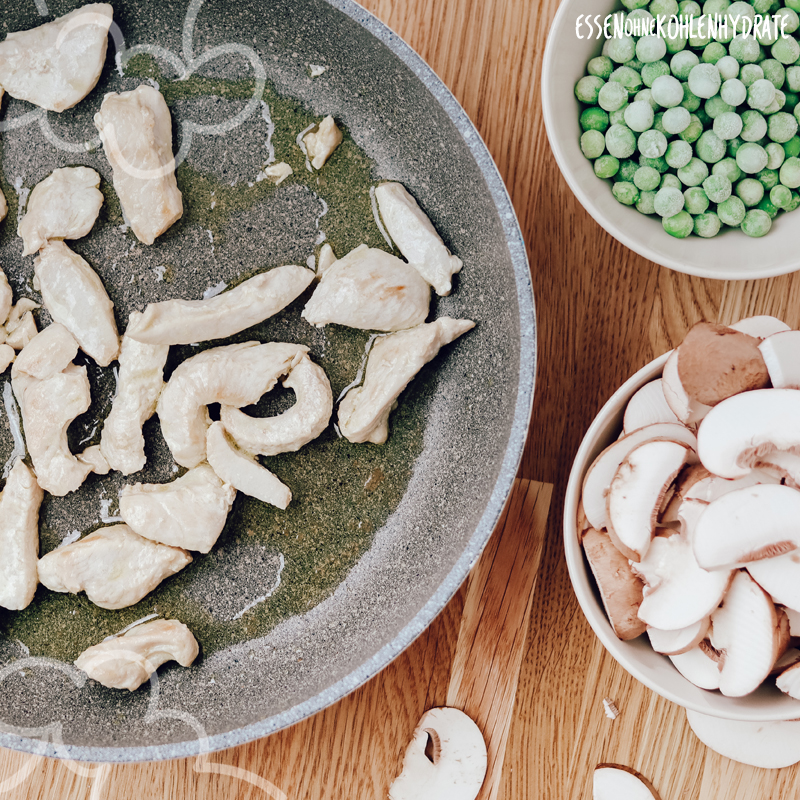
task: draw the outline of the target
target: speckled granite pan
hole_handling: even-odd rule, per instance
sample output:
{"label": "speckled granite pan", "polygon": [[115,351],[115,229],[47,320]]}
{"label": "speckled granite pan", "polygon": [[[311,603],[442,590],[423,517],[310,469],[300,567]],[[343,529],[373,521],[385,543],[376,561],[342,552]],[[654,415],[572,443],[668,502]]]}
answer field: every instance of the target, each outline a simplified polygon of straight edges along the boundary
{"label": "speckled granite pan", "polygon": [[[434,300],[430,316],[472,317],[478,327],[441,353],[402,396],[386,446],[351,445],[331,428],[300,452],[269,459],[268,466],[293,489],[294,501],[285,513],[239,496],[219,544],[134,607],[113,613],[96,608],[84,596],[58,595],[41,587],[28,610],[0,615],[0,745],[47,755],[111,762],[170,758],[228,747],[271,733],[325,707],[373,676],[417,636],[451,597],[475,561],[501,512],[522,452],[531,407],[536,355],[534,309],[524,245],[506,190],[486,149],[460,107],[433,73],[401,40],[350,0],[176,0],[113,0],[116,25],[101,83],[80,105],[58,116],[6,97],[3,102],[2,183],[10,214],[0,226],[0,258],[17,296],[33,296],[33,258],[23,258],[15,221],[30,189],[58,166],[86,164],[101,172],[106,203],[91,235],[73,244],[102,277],[115,304],[119,325],[149,301],[214,293],[272,265],[307,262],[326,239],[340,256],[361,242],[390,249],[373,217],[370,190],[380,179],[400,180],[413,192],[464,266],[451,297]],[[150,248],[139,244],[125,224],[91,120],[105,92],[131,89],[146,80],[160,88],[172,110],[185,217]],[[201,643],[201,658],[190,670],[171,665],[136,693],[111,691],[85,679],[70,664],[83,648],[150,614],[181,618]],[[336,397],[357,376],[369,334],[331,326],[318,332],[299,318],[307,294],[277,317],[234,338],[304,342],[327,371]],[[120,476],[93,477],[74,495],[44,501],[41,526],[42,552],[115,519]],[[114,373],[78,356],[89,367],[94,406],[69,428],[74,451],[96,442],[114,392]],[[328,112],[345,128],[345,141],[319,174],[308,171],[295,137]],[[3,32],[30,28],[81,5],[77,0],[5,0],[0,10]],[[147,425],[148,465],[131,480],[166,481],[177,475],[154,418]],[[15,413],[6,375],[0,439],[0,466],[13,456],[9,416]],[[294,175],[276,188],[261,172],[271,157],[292,164]],[[275,391],[250,411],[262,415],[280,412],[293,402],[289,391]],[[173,348],[167,370],[206,346]],[[44,310],[37,312],[40,328],[49,321]]]}

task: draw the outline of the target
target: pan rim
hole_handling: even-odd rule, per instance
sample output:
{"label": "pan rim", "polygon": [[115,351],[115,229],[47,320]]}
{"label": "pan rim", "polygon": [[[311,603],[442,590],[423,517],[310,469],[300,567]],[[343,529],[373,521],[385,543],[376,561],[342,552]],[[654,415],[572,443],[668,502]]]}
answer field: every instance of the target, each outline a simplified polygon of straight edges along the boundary
{"label": "pan rim", "polygon": [[535,305],[526,246],[518,220],[505,184],[483,139],[455,97],[424,59],[397,34],[354,0],[323,0],[363,27],[403,62],[425,86],[448,116],[469,149],[484,179],[500,218],[514,273],[520,325],[518,384],[513,420],[504,457],[488,503],[464,551],[435,592],[409,623],[404,626],[389,643],[339,681],[291,708],[240,728],[201,739],[147,746],[113,747],[55,744],[0,731],[0,746],[35,755],[101,763],[133,763],[194,757],[248,743],[290,726],[332,705],[374,677],[411,644],[428,626],[454,595],[478,559],[505,507],[522,457],[532,413],[537,359]]}

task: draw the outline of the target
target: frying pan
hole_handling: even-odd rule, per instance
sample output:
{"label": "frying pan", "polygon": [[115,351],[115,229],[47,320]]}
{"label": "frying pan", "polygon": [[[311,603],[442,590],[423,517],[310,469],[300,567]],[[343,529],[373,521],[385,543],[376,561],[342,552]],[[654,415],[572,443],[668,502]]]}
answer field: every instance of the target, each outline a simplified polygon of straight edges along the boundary
{"label": "frying pan", "polygon": [[[97,270],[110,293],[121,330],[130,312],[156,300],[213,294],[261,270],[287,263],[306,263],[326,240],[340,256],[362,242],[391,250],[375,217],[370,189],[381,179],[399,180],[417,197],[448,245],[466,264],[450,297],[433,299],[430,316],[471,317],[478,326],[428,364],[400,399],[386,446],[352,445],[330,429],[300,452],[274,457],[266,464],[293,489],[294,500],[285,513],[239,496],[217,546],[132,608],[111,612],[96,608],[83,597],[40,590],[28,610],[3,614],[0,648],[0,745],[29,752],[84,760],[120,762],[180,757],[237,745],[283,728],[329,705],[375,675],[421,632],[452,596],[478,557],[504,506],[521,456],[532,404],[536,351],[534,307],[524,243],[505,188],[485,146],[457,102],[423,61],[392,32],[351,0],[178,0],[113,0],[115,22],[101,82],[81,104],[61,114],[45,113],[7,96],[3,103],[2,188],[9,202],[9,217],[0,227],[0,259],[17,297],[39,298],[32,284],[33,258],[23,258],[15,223],[30,189],[57,167],[85,164],[100,172],[106,203],[90,236],[70,244]],[[144,81],[160,88],[172,110],[179,183],[186,207],[183,219],[148,248],[136,242],[121,212],[91,119],[106,92],[132,89]],[[201,657],[189,670],[169,664],[135,693],[110,690],[86,679],[70,665],[82,649],[152,614],[184,620],[201,641]],[[116,519],[118,489],[126,483],[171,481],[177,474],[154,417],[146,426],[148,464],[137,476],[91,476],[81,490],[64,498],[47,497],[41,511],[40,537],[42,553]],[[370,334],[332,325],[317,331],[299,317],[308,293],[276,317],[232,339],[302,341],[328,373],[336,396],[359,375]],[[94,404],[68,430],[73,452],[97,442],[115,390],[115,371],[78,356],[89,372]],[[295,137],[325,114],[334,114],[346,138],[321,173],[309,171]],[[10,0],[0,11],[5,31],[26,30],[80,6],[78,0]],[[0,464],[9,463],[20,443],[6,374],[0,441]],[[278,413],[293,403],[291,392],[278,389],[249,411],[257,416]],[[272,159],[290,163],[295,173],[278,187],[264,179],[263,166]],[[166,374],[181,360],[214,343],[172,348]],[[41,308],[34,314],[41,329],[50,319]]]}

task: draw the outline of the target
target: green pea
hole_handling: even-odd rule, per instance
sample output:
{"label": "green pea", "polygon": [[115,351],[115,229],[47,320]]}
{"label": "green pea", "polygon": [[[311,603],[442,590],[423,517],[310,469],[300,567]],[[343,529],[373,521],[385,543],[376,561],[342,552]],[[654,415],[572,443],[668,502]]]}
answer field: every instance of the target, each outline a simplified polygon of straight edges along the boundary
{"label": "green pea", "polygon": [[656,191],[640,191],[639,199],[636,204],[636,209],[641,213],[647,215],[651,215],[655,213],[654,201],[656,195]]}
{"label": "green pea", "polygon": [[760,209],[753,209],[747,212],[741,224],[742,231],[747,235],[753,237],[761,237],[767,234],[771,227],[772,221],[768,213]]}
{"label": "green pea", "polygon": [[662,226],[667,233],[677,238],[685,238],[691,234],[694,228],[694,221],[690,213],[684,210],[673,216],[668,218],[662,218]]}
{"label": "green pea", "polygon": [[600,90],[606,85],[602,78],[591,75],[582,77],[577,83],[575,87],[575,94],[578,100],[584,103],[592,105],[597,104]]}
{"label": "green pea", "polygon": [[800,136],[796,136],[782,145],[786,156],[787,157],[795,157],[800,156]]}
{"label": "green pea", "polygon": [[721,222],[729,226],[734,227],[740,226],[746,212],[745,206],[739,198],[735,196],[731,196],[717,207],[717,213]]}
{"label": "green pea", "polygon": [[694,217],[694,233],[703,238],[712,238],[718,234],[721,228],[720,220],[717,214],[713,212],[707,212]]}
{"label": "green pea", "polygon": [[778,184],[771,189],[769,197],[772,204],[778,209],[782,209],[786,210],[790,207],[792,200],[792,193],[790,189],[780,184]]}
{"label": "green pea", "polygon": [[695,215],[703,213],[709,208],[709,198],[701,187],[689,187],[684,193],[685,208],[690,214]]}
{"label": "green pea", "polygon": [[590,76],[596,76],[607,82],[614,69],[613,62],[608,58],[604,56],[598,56],[588,61],[587,70]]}
{"label": "green pea", "polygon": [[768,192],[779,182],[779,176],[777,170],[766,168],[758,173],[757,173],[756,177]]}
{"label": "green pea", "polygon": [[635,205],[639,198],[639,191],[633,183],[620,181],[615,183],[612,188],[612,192],[615,198],[621,203],[628,206]]}

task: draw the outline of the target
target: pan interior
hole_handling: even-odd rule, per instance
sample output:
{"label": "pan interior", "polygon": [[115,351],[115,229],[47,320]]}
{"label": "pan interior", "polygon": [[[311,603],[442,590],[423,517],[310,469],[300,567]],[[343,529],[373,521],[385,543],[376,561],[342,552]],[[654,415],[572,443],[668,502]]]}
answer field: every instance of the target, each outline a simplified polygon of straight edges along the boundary
{"label": "pan interior", "polygon": [[[201,736],[215,737],[218,748],[241,741],[239,729],[266,720],[261,734],[304,715],[299,707],[357,670],[408,625],[442,585],[468,546],[495,488],[511,434],[519,385],[520,316],[514,270],[504,227],[479,165],[445,110],[403,61],[354,19],[321,0],[273,0],[267,8],[254,0],[162,4],[154,0],[112,0],[123,43],[115,37],[99,84],[84,102],[64,113],[31,116],[32,106],[5,98],[4,118],[19,123],[2,133],[2,184],[10,215],[0,226],[0,260],[17,296],[33,297],[33,258],[22,258],[15,220],[29,190],[57,167],[85,164],[101,173],[106,203],[90,236],[70,244],[98,271],[113,299],[121,330],[130,312],[171,297],[199,298],[275,265],[306,262],[326,240],[340,256],[361,243],[390,250],[374,218],[370,190],[380,179],[400,180],[416,196],[447,243],[466,264],[450,297],[433,299],[430,317],[468,317],[478,326],[426,367],[401,398],[386,446],[352,445],[330,429],[300,452],[271,458],[267,466],[291,487],[295,498],[286,513],[239,496],[217,547],[132,608],[110,613],[94,606],[84,596],[58,595],[40,587],[29,610],[4,614],[0,654],[2,744],[36,750],[25,738],[56,723],[72,757],[123,759],[180,755]],[[185,205],[184,218],[150,247],[139,244],[123,219],[103,150],[81,144],[95,138],[92,118],[106,92],[132,89],[144,81],[159,87],[172,110],[176,152],[186,152],[177,174]],[[151,613],[180,618],[196,633],[203,657],[191,668],[163,667],[154,686],[123,694],[83,680],[68,664],[87,646]],[[65,498],[48,497],[42,509],[41,547],[47,553],[67,537],[109,524],[118,514],[117,493],[123,483],[171,481],[177,474],[154,417],[147,425],[148,465],[132,478],[92,476],[80,491]],[[282,314],[230,340],[302,341],[329,375],[335,397],[356,377],[370,334],[333,326],[317,331],[299,318],[307,293]],[[85,359],[93,389],[93,407],[69,428],[74,452],[96,442],[114,394],[115,374]],[[330,112],[343,125],[346,139],[320,174],[308,170],[296,135]],[[15,0],[0,11],[6,31],[23,30],[42,23],[33,0]],[[0,434],[0,465],[12,456],[14,402],[6,389]],[[272,150],[295,171],[277,188],[262,173]],[[250,412],[276,414],[293,403],[291,392],[274,391]],[[185,358],[217,342],[172,349],[166,374]],[[55,17],[81,5],[73,0],[52,0],[47,9]],[[250,53],[264,67],[266,83],[261,93]],[[244,122],[222,132],[250,103],[254,109]],[[42,309],[36,313],[40,328],[50,320]]]}

